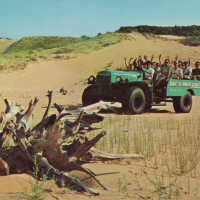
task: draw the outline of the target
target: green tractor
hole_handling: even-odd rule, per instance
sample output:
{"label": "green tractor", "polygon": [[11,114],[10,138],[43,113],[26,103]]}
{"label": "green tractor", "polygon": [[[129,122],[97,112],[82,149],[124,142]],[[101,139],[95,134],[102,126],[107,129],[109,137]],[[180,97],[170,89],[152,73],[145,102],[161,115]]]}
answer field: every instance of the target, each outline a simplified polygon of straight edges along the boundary
{"label": "green tractor", "polygon": [[167,84],[164,88],[155,89],[155,83],[154,79],[151,81],[144,79],[144,75],[142,71],[125,71],[109,70],[105,70],[97,73],[97,77],[91,76],[88,78],[88,82],[89,86],[85,89],[82,95],[82,102],[83,106],[89,105],[97,102],[101,100],[105,101],[118,102],[122,103],[123,109],[127,110],[131,113],[136,114],[140,114],[147,111],[151,109],[152,106],[161,106],[166,105],[166,102],[172,102],[175,112],[180,113],[189,113],[192,107],[192,95],[200,96],[200,81],[196,80],[186,80],[170,79]]}

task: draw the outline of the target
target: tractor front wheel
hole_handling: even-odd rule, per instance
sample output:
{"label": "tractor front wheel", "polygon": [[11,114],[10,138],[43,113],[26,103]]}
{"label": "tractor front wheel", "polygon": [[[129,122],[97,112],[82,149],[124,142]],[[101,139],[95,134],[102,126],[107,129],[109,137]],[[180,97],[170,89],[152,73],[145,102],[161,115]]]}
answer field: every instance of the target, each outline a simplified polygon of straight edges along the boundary
{"label": "tractor front wheel", "polygon": [[95,85],[91,85],[85,89],[82,95],[82,105],[85,106],[95,103],[97,103],[100,99],[96,94],[97,87]]}
{"label": "tractor front wheel", "polygon": [[136,114],[140,114],[144,112],[146,108],[146,97],[144,92],[143,89],[142,89],[138,87],[133,87],[130,92],[129,103],[129,109],[131,113]]}

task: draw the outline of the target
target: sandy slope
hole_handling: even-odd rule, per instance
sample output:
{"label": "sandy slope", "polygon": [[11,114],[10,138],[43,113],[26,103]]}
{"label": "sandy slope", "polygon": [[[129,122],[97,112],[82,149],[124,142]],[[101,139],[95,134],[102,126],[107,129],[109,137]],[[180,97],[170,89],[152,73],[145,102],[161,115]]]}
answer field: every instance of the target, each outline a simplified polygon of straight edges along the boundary
{"label": "sandy slope", "polygon": [[[6,95],[20,96],[23,94],[24,96],[28,95],[32,96],[37,95],[41,95],[48,89],[58,90],[62,86],[70,90],[71,89],[76,88],[76,84],[78,84],[77,88],[79,88],[82,82],[87,79],[90,74],[94,74],[101,69],[104,69],[110,63],[112,63],[113,68],[119,67],[124,64],[123,58],[126,57],[142,55],[146,54],[150,56],[154,54],[156,58],[161,52],[165,56],[170,56],[172,59],[176,55],[183,59],[188,59],[189,56],[193,61],[199,59],[200,49],[199,47],[187,47],[174,41],[166,41],[154,38],[155,39],[147,39],[140,34],[136,33],[134,34],[130,34],[128,38],[120,43],[92,53],[85,55],[83,55],[73,59],[64,61],[53,61],[37,63],[30,64],[25,70],[8,73],[0,73],[0,92]],[[74,93],[79,94],[78,89]]]}
{"label": "sandy slope", "polygon": [[[105,68],[108,64],[112,63],[112,68],[114,68],[122,66],[124,57],[136,56],[145,54],[149,56],[153,54],[157,56],[161,53],[165,56],[173,57],[177,55],[184,59],[190,58],[194,61],[199,59],[200,51],[200,47],[187,47],[175,41],[167,41],[156,38],[147,39],[140,34],[136,33],[135,34],[131,34],[119,44],[108,47],[102,50],[78,57],[70,60],[60,61],[52,61],[28,64],[30,65],[24,70],[12,72],[1,72],[0,77],[0,85],[1,103],[2,101],[2,97],[6,96],[10,99],[26,105],[30,99],[37,95],[40,99],[40,101],[35,114],[37,120],[42,115],[41,108],[46,105],[46,97],[44,97],[46,91],[50,89],[54,90],[54,101],[61,104],[81,104],[81,94],[86,85],[86,81],[89,75],[94,74],[98,71]],[[111,175],[101,179],[110,190],[108,191],[104,191],[99,188],[95,188],[100,191],[102,195],[100,197],[96,197],[93,199],[119,199],[124,198],[123,194],[117,189],[119,186],[119,180],[125,177],[131,185],[133,175],[131,174],[140,169],[135,165],[135,161],[131,161],[126,165],[121,165],[95,164],[89,167],[99,172],[106,171],[120,171],[121,175]],[[27,185],[27,179],[31,177],[25,175],[14,175],[7,177],[0,177],[0,199],[13,198],[19,192],[25,191],[21,185]],[[71,197],[75,197],[75,199],[88,199],[88,197],[83,195],[75,194],[68,190],[59,189],[54,186],[52,190],[58,193],[54,192],[55,196],[49,194],[48,199],[66,199]],[[148,113],[137,117],[142,119],[144,117],[153,117],[157,118],[164,117],[169,117],[173,112],[172,106],[170,105],[166,108],[171,113]],[[189,117],[200,114],[197,108],[199,100],[195,100],[195,104],[191,113],[186,116]],[[65,96],[63,96],[57,92],[62,87],[66,88],[70,92]],[[178,115],[174,114],[175,117],[185,117],[185,115]],[[5,108],[2,102],[0,105],[1,110]]]}

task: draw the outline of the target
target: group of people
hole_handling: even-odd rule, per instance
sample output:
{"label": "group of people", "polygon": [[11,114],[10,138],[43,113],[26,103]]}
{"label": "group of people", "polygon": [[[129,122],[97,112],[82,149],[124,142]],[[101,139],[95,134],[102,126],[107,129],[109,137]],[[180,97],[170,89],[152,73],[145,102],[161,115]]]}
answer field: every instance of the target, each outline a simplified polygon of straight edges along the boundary
{"label": "group of people", "polygon": [[154,61],[154,57],[153,55],[149,60],[147,56],[142,57],[140,56],[137,58],[130,58],[128,61],[125,57],[124,59],[125,61],[125,65],[128,71],[142,71],[144,74],[144,78],[147,80],[154,80],[158,82],[160,84],[161,82],[165,82],[169,80],[169,78],[180,79],[185,79],[190,80],[188,79],[200,80],[200,63],[198,60],[195,64],[194,70],[191,66],[191,64],[190,59],[189,59],[185,61],[180,60],[177,55],[172,61],[169,57],[164,59],[164,62],[161,61],[163,55],[159,55],[159,61],[157,62]]}

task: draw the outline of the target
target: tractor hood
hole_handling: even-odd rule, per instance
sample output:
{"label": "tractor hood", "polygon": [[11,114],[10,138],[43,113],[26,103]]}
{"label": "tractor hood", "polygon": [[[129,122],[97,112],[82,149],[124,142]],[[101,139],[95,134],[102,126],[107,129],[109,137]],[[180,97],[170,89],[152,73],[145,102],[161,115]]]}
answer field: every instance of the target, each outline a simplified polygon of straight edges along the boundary
{"label": "tractor hood", "polygon": [[96,78],[97,84],[106,84],[111,83],[109,84],[120,83],[125,83],[138,81],[142,81],[143,79],[143,74],[142,72],[134,71],[125,71],[109,70],[105,70],[98,73]]}

